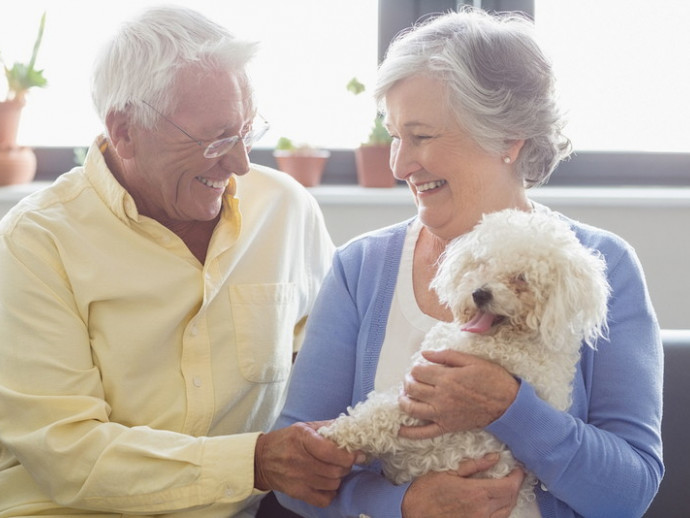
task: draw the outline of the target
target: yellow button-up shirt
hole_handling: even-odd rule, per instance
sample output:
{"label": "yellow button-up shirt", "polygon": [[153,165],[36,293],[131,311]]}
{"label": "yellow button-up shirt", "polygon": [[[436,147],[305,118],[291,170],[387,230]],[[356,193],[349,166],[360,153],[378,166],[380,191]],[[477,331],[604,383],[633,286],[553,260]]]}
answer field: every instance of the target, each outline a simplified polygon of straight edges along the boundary
{"label": "yellow button-up shirt", "polygon": [[210,517],[250,516],[259,493],[253,489],[254,446],[259,432],[269,430],[283,401],[299,325],[310,309],[334,249],[315,200],[285,174],[257,166],[230,185],[224,197],[221,219],[214,232],[205,264],[199,262],[176,235],[152,219],[140,215],[132,198],[112,176],[98,147],[92,146],[84,166],[63,175],[50,187],[23,200],[0,222],[0,517],[38,515],[126,515],[135,514]]}

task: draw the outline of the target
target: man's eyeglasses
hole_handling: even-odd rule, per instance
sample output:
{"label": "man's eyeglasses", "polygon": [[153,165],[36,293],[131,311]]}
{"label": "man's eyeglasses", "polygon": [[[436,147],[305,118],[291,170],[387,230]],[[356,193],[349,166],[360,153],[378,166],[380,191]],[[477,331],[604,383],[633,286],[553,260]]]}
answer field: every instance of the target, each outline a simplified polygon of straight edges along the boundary
{"label": "man's eyeglasses", "polygon": [[158,110],[146,101],[141,101],[154,111],[162,118],[171,124],[198,145],[205,148],[202,156],[210,159],[219,157],[231,151],[241,139],[244,144],[245,148],[249,151],[256,142],[266,134],[270,126],[268,122],[259,114],[256,116],[261,120],[259,125],[252,124],[251,128],[246,134],[234,136],[216,140],[207,145],[202,141],[193,137],[181,127],[164,115]]}

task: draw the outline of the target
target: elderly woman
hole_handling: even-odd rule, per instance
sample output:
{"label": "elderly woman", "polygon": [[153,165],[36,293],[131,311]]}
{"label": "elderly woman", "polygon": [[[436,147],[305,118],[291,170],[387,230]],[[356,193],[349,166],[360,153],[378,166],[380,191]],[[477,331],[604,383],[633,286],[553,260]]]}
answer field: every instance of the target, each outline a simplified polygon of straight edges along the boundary
{"label": "elderly woman", "polygon": [[[452,317],[428,286],[447,242],[471,230],[484,214],[503,209],[550,210],[529,200],[526,189],[544,182],[569,149],[555,101],[552,68],[533,38],[529,21],[519,18],[467,10],[438,16],[396,38],[379,70],[377,97],[385,107],[387,126],[392,136],[391,164],[396,178],[407,182],[419,210],[412,220],[360,237],[338,250],[308,326],[306,341],[297,361],[279,427],[295,422],[333,419],[374,390],[383,390],[400,382],[426,331],[436,323]],[[573,404],[567,412],[558,411],[538,398],[531,386],[493,363],[446,350],[425,355],[433,364],[414,368],[405,381],[401,405],[412,416],[430,421],[429,425],[400,431],[408,438],[430,437],[449,431],[484,428],[508,445],[518,460],[540,480],[531,514],[536,517],[641,517],[655,494],[663,472],[660,434],[662,355],[658,326],[638,260],[630,246],[613,234],[570,220],[580,242],[604,255],[611,292],[607,338],[599,340],[594,351],[584,347],[573,390]],[[467,478],[494,461],[489,457],[461,465],[456,473],[431,473],[398,487],[388,482],[374,466],[356,467],[344,481],[335,501],[324,511],[280,495],[282,503],[305,516],[431,517],[436,516],[508,516],[515,502],[515,494],[524,474],[517,470],[501,481]]]}
{"label": "elderly woman", "polygon": [[116,516],[147,515],[219,518],[254,516],[264,490],[278,489],[321,506],[329,502],[356,458],[301,424],[268,433],[284,400],[293,354],[301,341],[301,330],[331,261],[333,248],[316,202],[302,187],[282,173],[250,164],[247,152],[266,129],[257,113],[246,68],[256,45],[238,39],[221,26],[189,9],[164,7],[148,10],[122,26],[102,53],[94,73],[93,97],[107,133],[95,140],[83,166],[61,176],[55,184],[18,204],[0,224],[0,516]]}

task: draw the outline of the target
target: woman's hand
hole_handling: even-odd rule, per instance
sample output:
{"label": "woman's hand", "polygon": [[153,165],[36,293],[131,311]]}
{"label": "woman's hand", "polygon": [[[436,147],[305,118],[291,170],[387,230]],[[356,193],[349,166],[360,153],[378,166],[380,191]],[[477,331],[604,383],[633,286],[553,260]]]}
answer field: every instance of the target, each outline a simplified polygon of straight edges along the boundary
{"label": "woman's hand", "polygon": [[485,471],[495,464],[500,456],[496,454],[489,454],[483,458],[462,462],[456,471],[438,472],[431,472],[417,479],[412,483],[403,497],[402,508],[402,518],[432,518],[455,517],[473,518],[477,517],[504,518],[508,517],[516,504],[519,490],[525,475],[518,467],[506,477],[501,479],[477,478],[468,478],[477,473]]}
{"label": "woman's hand", "polygon": [[363,454],[350,453],[343,449],[338,448],[336,444],[320,435],[316,430],[328,422],[315,422],[313,423],[296,423],[288,427],[263,434],[257,440],[255,451],[255,488],[262,490],[276,490],[319,507],[325,507],[335,498],[342,479],[348,474],[356,461],[363,462]]}
{"label": "woman's hand", "polygon": [[430,422],[426,425],[409,427],[401,427],[399,435],[404,438],[417,439],[439,436],[445,433],[483,428],[499,418],[513,402],[519,389],[519,382],[501,366],[465,353],[449,350],[440,351],[423,351],[423,356],[432,364],[419,364],[414,366],[406,377],[404,383],[404,392],[399,399],[401,409],[410,416]]}

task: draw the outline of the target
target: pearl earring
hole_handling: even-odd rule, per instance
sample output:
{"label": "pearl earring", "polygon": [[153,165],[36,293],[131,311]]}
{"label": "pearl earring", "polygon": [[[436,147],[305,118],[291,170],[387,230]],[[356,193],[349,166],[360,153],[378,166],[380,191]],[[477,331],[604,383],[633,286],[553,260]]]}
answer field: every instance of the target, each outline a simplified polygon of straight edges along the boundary
{"label": "pearl earring", "polygon": [[503,158],[503,162],[506,164],[510,164],[512,161],[510,157],[511,156],[504,156]]}

